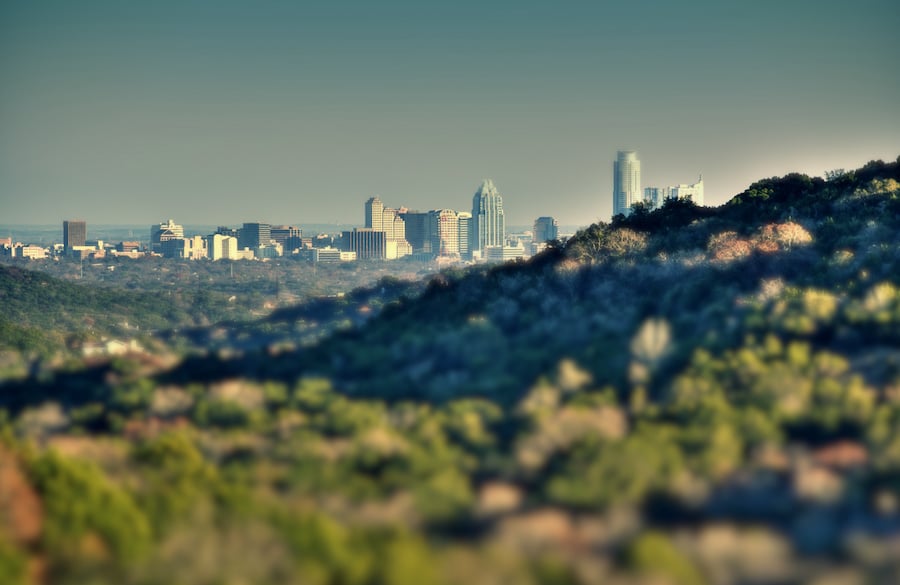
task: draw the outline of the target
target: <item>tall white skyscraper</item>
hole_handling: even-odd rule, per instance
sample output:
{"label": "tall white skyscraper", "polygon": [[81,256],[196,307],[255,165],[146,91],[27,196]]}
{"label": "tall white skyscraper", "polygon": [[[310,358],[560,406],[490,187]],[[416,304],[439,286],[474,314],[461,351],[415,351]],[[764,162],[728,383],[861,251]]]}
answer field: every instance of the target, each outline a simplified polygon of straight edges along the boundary
{"label": "tall white skyscraper", "polygon": [[618,151],[617,159],[614,163],[613,192],[613,216],[620,214],[628,215],[631,211],[631,204],[644,200],[640,184],[640,162],[635,151]]}
{"label": "tall white skyscraper", "polygon": [[505,242],[505,220],[501,196],[491,180],[486,178],[473,197],[473,207],[472,212],[474,241],[469,243],[472,251],[482,251],[487,246],[503,246]]}

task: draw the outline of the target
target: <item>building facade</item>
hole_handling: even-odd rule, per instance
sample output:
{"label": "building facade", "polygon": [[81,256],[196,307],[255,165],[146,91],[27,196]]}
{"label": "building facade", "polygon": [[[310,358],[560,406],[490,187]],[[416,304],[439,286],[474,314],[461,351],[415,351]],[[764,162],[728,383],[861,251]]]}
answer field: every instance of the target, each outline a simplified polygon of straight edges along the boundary
{"label": "building facade", "polygon": [[179,239],[184,239],[184,229],[182,225],[174,223],[174,220],[170,219],[166,222],[162,222],[157,225],[151,226],[150,231],[150,248],[151,252],[162,253],[163,243],[170,240]]}
{"label": "building facade", "polygon": [[214,261],[229,259],[233,260],[238,258],[238,240],[236,237],[219,234],[213,234],[206,237],[207,243],[207,253],[209,258]]}
{"label": "building facade", "polygon": [[472,251],[483,251],[486,246],[503,246],[505,242],[505,219],[502,198],[498,191],[490,179],[486,179],[479,188],[474,195],[472,213],[474,238],[470,245]]}
{"label": "building facade", "polygon": [[382,201],[376,196],[366,201],[364,210],[365,218],[365,229],[370,229],[376,231],[381,231],[385,233],[385,259],[395,259],[412,254],[413,249],[406,237],[406,224],[399,210],[392,208],[385,207]]}
{"label": "building facade", "polygon": [[386,259],[386,235],[384,231],[367,228],[355,228],[350,231],[344,231],[342,239],[345,251],[355,252],[357,259],[361,260],[368,259]]}
{"label": "building facade", "polygon": [[704,195],[704,186],[701,174],[698,181],[692,184],[682,184],[664,187],[649,187],[644,189],[644,202],[649,206],[653,208],[661,207],[667,199],[688,199],[692,201],[697,205],[701,206],[705,204]]}
{"label": "building facade", "polygon": [[410,245],[413,253],[417,253],[430,252],[430,243],[426,237],[428,222],[428,213],[408,210],[401,210],[398,215],[404,222],[405,238]]}
{"label": "building facade", "polygon": [[302,239],[302,231],[299,227],[293,226],[282,225],[278,226],[272,226],[270,232],[271,240],[282,246],[283,253],[289,254],[303,246]]}
{"label": "building facade", "polygon": [[544,243],[550,241],[555,241],[558,237],[558,223],[556,219],[548,216],[536,218],[533,228],[533,236],[532,241],[536,243]]}
{"label": "building facade", "polygon": [[472,231],[473,227],[472,214],[468,212],[460,212],[457,214],[458,228],[458,244],[460,257],[464,260],[469,260],[472,258],[471,249],[471,244],[473,237]]}
{"label": "building facade", "polygon": [[364,207],[365,212],[364,227],[369,229],[373,229],[377,231],[382,231],[383,227],[383,222],[384,206],[379,197],[375,196],[367,200]]}
{"label": "building facade", "polygon": [[86,222],[82,220],[63,220],[63,233],[64,251],[67,255],[75,246],[84,246],[86,243]]}
{"label": "building facade", "polygon": [[613,169],[613,216],[621,214],[627,215],[631,213],[631,205],[643,199],[641,188],[641,166],[635,151],[619,151]]}
{"label": "building facade", "polygon": [[459,227],[457,214],[454,210],[446,209],[429,211],[428,238],[430,242],[431,253],[436,257],[446,257],[459,256]]}
{"label": "building facade", "polygon": [[489,246],[484,248],[484,260],[487,262],[504,262],[524,258],[525,256],[525,248],[520,242],[517,246]]}
{"label": "building facade", "polygon": [[198,235],[193,237],[167,239],[161,243],[161,252],[165,257],[170,258],[196,260],[207,258],[207,240],[202,236]]}
{"label": "building facade", "polygon": [[239,248],[246,248],[255,249],[263,245],[267,246],[271,244],[272,237],[270,224],[254,222],[252,223],[244,223],[239,233]]}

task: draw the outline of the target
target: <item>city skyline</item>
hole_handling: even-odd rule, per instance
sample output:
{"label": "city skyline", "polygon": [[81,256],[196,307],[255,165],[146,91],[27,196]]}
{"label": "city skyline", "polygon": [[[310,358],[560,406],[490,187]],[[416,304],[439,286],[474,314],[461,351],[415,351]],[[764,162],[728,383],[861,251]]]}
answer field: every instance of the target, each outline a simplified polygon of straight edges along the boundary
{"label": "city skyline", "polygon": [[900,17],[900,4],[887,0],[857,3],[797,1],[786,6],[763,2],[731,7],[705,0],[666,5],[646,0],[630,5],[573,2],[553,6],[532,2],[486,6],[467,1],[434,7],[394,0],[381,3],[301,4],[267,0],[252,4],[185,2],[123,3],[96,0],[74,3],[49,0],[41,3],[7,2],[0,11],[0,213],[3,223],[50,224],[62,217],[90,217],[94,224],[135,224],[179,212],[184,223],[224,223],[235,218],[282,217],[316,223],[353,223],[359,212],[353,202],[376,195],[420,209],[465,208],[472,181],[492,176],[517,203],[506,221],[522,226],[547,213],[572,226],[608,219],[612,204],[610,159],[623,147],[636,149],[645,163],[644,185],[672,185],[703,172],[708,206],[721,204],[759,178],[797,171],[819,176],[829,169],[857,167],[872,159],[894,160],[900,150],[900,77],[896,73],[900,42],[891,27]]}

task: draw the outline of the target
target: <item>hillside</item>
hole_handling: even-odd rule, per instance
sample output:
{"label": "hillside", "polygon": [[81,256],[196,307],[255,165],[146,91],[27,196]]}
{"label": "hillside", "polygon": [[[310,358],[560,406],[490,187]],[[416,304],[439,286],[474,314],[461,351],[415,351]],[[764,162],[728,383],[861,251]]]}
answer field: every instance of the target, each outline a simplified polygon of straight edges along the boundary
{"label": "hillside", "polygon": [[[900,175],[900,160],[818,178],[795,175],[761,180],[719,208],[698,208],[682,200],[592,226],[530,262],[444,273],[420,287],[387,281],[325,304],[313,302],[234,329],[273,342],[258,350],[229,341],[171,367],[141,356],[48,373],[0,386],[0,403],[6,408],[0,489],[0,511],[0,581],[63,583],[672,583],[676,584],[889,583],[900,576]],[[337,323],[320,336],[308,337],[307,323],[325,319]]]}
{"label": "hillside", "polygon": [[68,347],[76,347],[85,340],[107,336],[133,337],[147,334],[153,330],[218,321],[230,315],[228,304],[222,294],[206,290],[180,291],[151,294],[94,286],[84,286],[64,281],[41,273],[10,266],[0,265],[0,306],[4,307],[0,315],[0,350],[11,349],[30,355],[49,356],[62,352]]}

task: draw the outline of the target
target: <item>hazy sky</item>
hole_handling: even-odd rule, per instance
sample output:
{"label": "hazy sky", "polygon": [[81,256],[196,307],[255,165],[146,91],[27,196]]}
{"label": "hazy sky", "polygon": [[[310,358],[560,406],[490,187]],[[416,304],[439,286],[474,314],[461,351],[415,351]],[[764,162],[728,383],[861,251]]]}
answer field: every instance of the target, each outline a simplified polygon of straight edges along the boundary
{"label": "hazy sky", "polygon": [[299,222],[362,222],[363,200],[377,194],[390,206],[467,209],[482,178],[491,177],[502,194],[509,223],[526,225],[539,215],[554,215],[564,224],[585,224],[611,215],[612,162],[618,148],[638,150],[644,186],[691,182],[702,172],[709,204],[720,204],[756,179],[797,170],[811,174],[900,156],[900,3],[896,0],[818,0],[566,2],[403,1],[149,0],[0,0],[0,223],[51,223],[78,216],[92,223],[150,223],[171,217],[182,223]]}

